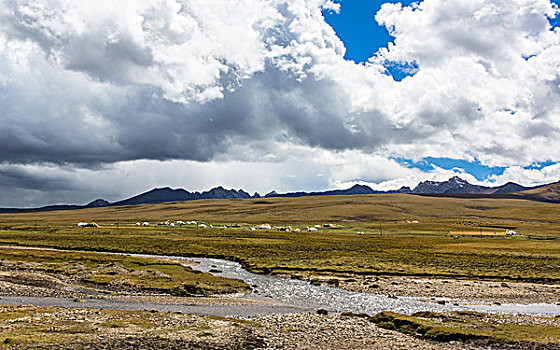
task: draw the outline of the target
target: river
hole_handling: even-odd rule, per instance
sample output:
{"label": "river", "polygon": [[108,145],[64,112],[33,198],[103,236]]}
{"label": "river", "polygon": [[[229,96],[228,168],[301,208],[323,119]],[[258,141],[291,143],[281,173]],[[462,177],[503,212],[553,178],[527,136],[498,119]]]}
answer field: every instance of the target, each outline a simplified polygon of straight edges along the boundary
{"label": "river", "polygon": [[252,287],[253,292],[243,298],[252,300],[269,302],[275,305],[189,305],[154,303],[136,303],[113,299],[88,299],[78,302],[71,299],[61,298],[1,297],[0,304],[81,307],[132,310],[154,309],[160,311],[179,311],[189,313],[221,316],[232,315],[247,316],[257,314],[264,314],[294,312],[313,312],[321,308],[331,313],[347,312],[373,314],[383,311],[390,311],[406,314],[412,314],[419,311],[445,312],[454,311],[472,311],[497,314],[518,314],[555,317],[560,314],[560,304],[495,304],[477,301],[439,298],[435,301],[430,298],[398,297],[348,291],[324,285],[316,286],[305,281],[269,275],[254,274],[247,271],[238,263],[220,259],[140,254],[107,253],[152,258],[170,258],[178,260],[188,260],[196,263],[193,269],[224,277],[241,279]]}

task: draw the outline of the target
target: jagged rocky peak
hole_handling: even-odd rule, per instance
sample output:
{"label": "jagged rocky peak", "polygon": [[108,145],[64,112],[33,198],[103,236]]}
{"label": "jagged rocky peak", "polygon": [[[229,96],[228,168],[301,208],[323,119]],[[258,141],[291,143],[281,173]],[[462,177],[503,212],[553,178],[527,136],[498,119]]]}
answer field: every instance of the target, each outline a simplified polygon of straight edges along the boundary
{"label": "jagged rocky peak", "polygon": [[273,190],[273,191],[270,192],[265,195],[264,197],[270,197],[277,196],[278,194],[277,192]]}
{"label": "jagged rocky peak", "polygon": [[454,176],[447,181],[447,182],[451,183],[464,184],[469,184],[468,181],[467,181],[463,179],[458,176]]}
{"label": "jagged rocky peak", "polygon": [[232,189],[230,190],[226,189],[222,186],[218,186],[206,192],[201,193],[201,199],[226,199],[247,198],[251,198],[250,194],[242,190],[243,189],[238,190]]}
{"label": "jagged rocky peak", "polygon": [[473,185],[458,176],[452,176],[449,180],[440,182],[436,181],[424,181],[418,184],[418,186],[411,193],[447,193],[454,192],[477,193],[485,191],[488,188],[481,186]]}
{"label": "jagged rocky peak", "polygon": [[383,191],[379,191],[379,193],[395,193],[408,194],[412,193],[412,189],[410,187],[406,186],[402,186],[398,189],[394,189]]}
{"label": "jagged rocky peak", "polygon": [[218,186],[213,188],[206,192],[209,193],[224,193],[228,192],[225,188],[221,186]]}
{"label": "jagged rocky peak", "polygon": [[247,192],[242,189],[238,189],[240,190],[237,190],[237,193],[244,198],[251,198],[251,195]]}

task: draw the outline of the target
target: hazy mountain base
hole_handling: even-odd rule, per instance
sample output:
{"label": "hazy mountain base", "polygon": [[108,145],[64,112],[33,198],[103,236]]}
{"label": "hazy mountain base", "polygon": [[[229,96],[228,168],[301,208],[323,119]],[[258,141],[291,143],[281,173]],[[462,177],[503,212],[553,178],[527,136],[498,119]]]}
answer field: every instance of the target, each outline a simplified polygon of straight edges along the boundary
{"label": "hazy mountain base", "polygon": [[[413,190],[406,186],[396,190],[381,191],[375,190],[365,185],[355,185],[348,189],[332,190],[317,192],[299,192],[279,193],[272,191],[266,194],[265,198],[293,197],[336,196],[382,194],[415,194],[466,198],[523,199],[555,203],[560,203],[560,183],[555,183],[532,187],[525,187],[515,183],[509,182],[501,186],[493,187],[474,185],[456,176],[442,182],[428,181],[421,182]],[[97,199],[85,205],[67,205],[63,204],[46,206],[38,208],[0,208],[0,213],[9,213],[32,212],[62,210],[71,210],[111,206],[133,205],[211,199],[252,199],[262,197],[256,192],[253,196],[242,190],[229,190],[220,186],[204,192],[190,192],[184,189],[156,188],[124,200],[111,203],[103,199]]]}

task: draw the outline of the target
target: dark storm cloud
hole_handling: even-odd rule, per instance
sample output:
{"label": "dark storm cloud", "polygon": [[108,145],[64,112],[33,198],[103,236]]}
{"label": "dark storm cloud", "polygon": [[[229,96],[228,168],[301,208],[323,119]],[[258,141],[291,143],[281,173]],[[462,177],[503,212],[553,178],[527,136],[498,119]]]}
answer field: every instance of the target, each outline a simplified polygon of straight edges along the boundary
{"label": "dark storm cloud", "polygon": [[[201,104],[179,104],[164,99],[158,91],[148,87],[128,89],[125,94],[117,93],[114,97],[106,96],[97,99],[95,93],[86,92],[85,96],[70,90],[66,96],[58,96],[65,90],[37,91],[32,104],[6,103],[3,107],[11,122],[0,125],[0,148],[10,151],[0,153],[1,161],[25,163],[32,162],[77,163],[83,166],[137,159],[182,159],[204,161],[209,160],[219,154],[226,154],[232,142],[250,144],[257,141],[274,141],[288,138],[295,142],[337,150],[353,148],[374,148],[385,140],[389,126],[382,116],[370,113],[352,116],[345,111],[347,102],[337,89],[337,85],[327,79],[318,81],[310,77],[300,82],[269,66],[266,71],[245,82],[243,87],[225,94],[224,98]],[[352,131],[345,123],[345,119],[354,123],[357,131]],[[14,94],[12,101],[22,97],[10,90],[5,95]],[[56,98],[61,102],[53,104]]]}
{"label": "dark storm cloud", "polygon": [[[468,4],[459,0],[425,0],[417,11],[397,4],[384,4],[376,19],[394,30],[395,42],[364,66],[343,60],[344,46],[322,17],[321,6],[335,6],[319,0],[285,1],[206,1],[202,0],[160,1],[153,0],[115,1],[8,0],[0,3],[0,186],[7,193],[11,187],[20,189],[27,199],[44,190],[44,199],[52,191],[79,193],[96,193],[96,189],[76,180],[75,171],[119,167],[119,162],[147,160],[195,160],[204,165],[216,161],[283,161],[295,147],[306,148],[297,157],[306,163],[305,151],[331,161],[350,149],[358,168],[368,156],[413,158],[434,157],[478,159],[486,163],[521,164],[560,157],[558,141],[558,32],[549,30],[550,4],[521,0],[523,6],[503,5],[497,13],[491,0]],[[384,74],[378,61],[418,63],[419,71],[397,83]],[[317,180],[317,172],[309,170],[309,183],[333,183],[341,179]],[[351,179],[369,178],[379,170],[372,166],[367,174],[356,170]],[[503,111],[516,109],[516,115],[510,119]],[[50,175],[42,174],[40,168],[48,167]],[[114,181],[109,175],[98,183]]]}
{"label": "dark storm cloud", "polygon": [[[0,128],[0,161],[25,164],[42,162],[90,167],[122,161],[145,159],[165,160],[172,159],[207,161],[219,156],[223,158],[247,159],[246,155],[230,153],[231,146],[258,147],[262,152],[251,152],[256,157],[273,152],[274,142],[286,142],[333,150],[358,149],[373,150],[385,142],[394,129],[387,117],[375,111],[349,114],[350,97],[333,79],[304,71],[310,68],[306,58],[289,46],[300,40],[301,33],[293,30],[293,21],[309,10],[278,3],[276,9],[281,16],[273,25],[258,29],[259,18],[251,29],[264,38],[256,37],[256,50],[265,40],[267,50],[286,50],[275,58],[252,61],[260,52],[242,52],[243,47],[219,56],[213,54],[214,44],[196,27],[205,26],[205,30],[221,30],[225,23],[218,21],[213,28],[212,17],[204,21],[192,6],[182,5],[178,13],[183,17],[177,22],[176,8],[141,6],[138,13],[124,14],[121,21],[109,8],[102,14],[107,17],[80,19],[90,24],[85,31],[80,20],[71,18],[70,13],[80,17],[83,10],[77,5],[66,13],[64,9],[26,2],[9,1],[2,28],[6,37],[22,46],[26,62],[22,64],[16,49],[6,56],[5,74],[12,77],[9,84],[0,87],[0,108],[4,111]],[[331,56],[332,50],[325,51],[324,45],[334,45],[323,37],[327,24],[309,22],[318,33],[313,44]],[[206,99],[205,95],[217,92],[222,96]],[[173,76],[190,69],[194,70],[186,76]],[[169,54],[179,46],[192,42],[179,51]],[[209,46],[196,48],[196,44]]]}
{"label": "dark storm cloud", "polygon": [[0,167],[0,184],[5,187],[10,188],[19,188],[31,190],[51,191],[54,190],[66,190],[74,186],[65,179],[58,176],[45,176],[45,174],[40,172],[34,172],[24,167],[7,164],[2,164]]}

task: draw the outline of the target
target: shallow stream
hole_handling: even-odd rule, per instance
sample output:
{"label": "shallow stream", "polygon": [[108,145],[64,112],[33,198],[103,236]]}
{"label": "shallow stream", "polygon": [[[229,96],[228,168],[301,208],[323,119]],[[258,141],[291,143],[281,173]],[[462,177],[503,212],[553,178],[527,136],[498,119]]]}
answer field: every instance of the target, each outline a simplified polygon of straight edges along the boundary
{"label": "shallow stream", "polygon": [[220,259],[154,255],[144,254],[105,253],[153,258],[168,258],[191,261],[196,263],[193,269],[219,276],[240,279],[250,285],[254,292],[242,298],[268,302],[272,305],[189,305],[157,303],[138,303],[112,299],[85,299],[78,303],[74,300],[66,298],[14,297],[1,296],[0,304],[19,305],[44,305],[72,307],[90,307],[129,310],[153,309],[161,311],[177,311],[218,316],[229,315],[247,315],[295,312],[314,312],[320,308],[332,313],[352,312],[372,315],[382,311],[391,311],[399,313],[410,314],[420,311],[447,312],[452,311],[472,311],[497,314],[518,314],[555,317],[560,314],[560,304],[495,304],[478,301],[438,298],[393,297],[389,296],[348,291],[324,285],[316,286],[305,281],[269,275],[254,274],[247,271],[238,263]]}
{"label": "shallow stream", "polygon": [[[429,298],[397,297],[348,291],[323,285],[315,286],[305,281],[269,275],[255,274],[247,271],[238,263],[220,259],[173,257],[179,259],[191,260],[197,263],[193,269],[219,276],[244,280],[254,291],[246,298],[280,303],[287,306],[310,310],[324,309],[332,313],[348,312],[373,314],[383,311],[391,311],[401,313],[410,314],[420,311],[446,312],[451,311],[473,311],[498,314],[522,314],[540,316],[552,316],[560,315],[560,304],[504,304],[498,305],[484,302],[439,298],[433,300]],[[446,301],[443,305],[435,301]],[[148,257],[158,257],[150,255],[142,255]]]}

